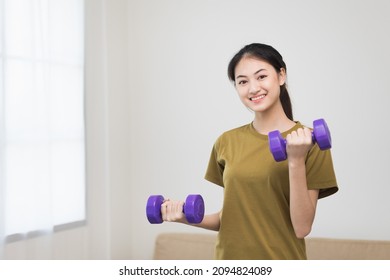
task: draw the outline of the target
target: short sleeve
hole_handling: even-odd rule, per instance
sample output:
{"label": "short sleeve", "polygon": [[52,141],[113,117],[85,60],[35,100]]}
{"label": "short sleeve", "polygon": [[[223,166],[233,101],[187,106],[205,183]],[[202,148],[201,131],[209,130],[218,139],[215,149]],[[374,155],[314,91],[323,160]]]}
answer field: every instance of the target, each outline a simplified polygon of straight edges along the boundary
{"label": "short sleeve", "polygon": [[323,198],[332,195],[338,191],[338,187],[336,178],[334,170],[332,158],[330,150],[325,150],[323,151],[319,149],[318,145],[314,145],[310,151],[308,155],[306,163],[307,181],[308,189],[319,189],[319,198]]}
{"label": "short sleeve", "polygon": [[208,165],[205,176],[205,179],[222,187],[224,187],[223,179],[224,165],[224,161],[220,159],[218,152],[219,141],[217,140],[212,149]]}

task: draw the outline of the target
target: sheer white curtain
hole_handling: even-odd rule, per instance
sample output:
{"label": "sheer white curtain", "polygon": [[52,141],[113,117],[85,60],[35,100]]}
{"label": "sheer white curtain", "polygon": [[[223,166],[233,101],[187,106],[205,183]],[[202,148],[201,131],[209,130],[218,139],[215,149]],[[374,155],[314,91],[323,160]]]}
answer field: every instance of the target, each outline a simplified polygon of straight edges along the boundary
{"label": "sheer white curtain", "polygon": [[84,6],[83,0],[0,0],[0,224],[0,241],[15,240],[44,231],[52,231],[55,226],[85,220],[85,161],[84,126]]}

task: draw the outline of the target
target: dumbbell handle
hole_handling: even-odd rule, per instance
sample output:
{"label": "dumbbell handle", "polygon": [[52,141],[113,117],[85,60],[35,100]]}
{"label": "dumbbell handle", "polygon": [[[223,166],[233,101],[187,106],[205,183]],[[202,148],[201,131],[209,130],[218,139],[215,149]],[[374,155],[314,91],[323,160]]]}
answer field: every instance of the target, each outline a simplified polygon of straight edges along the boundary
{"label": "dumbbell handle", "polygon": [[182,208],[182,213],[185,214],[186,214],[185,207],[186,209],[186,204],[184,201]]}
{"label": "dumbbell handle", "polygon": [[[313,131],[311,133],[312,139],[312,143],[316,143],[317,142]],[[282,138],[285,146],[287,145],[287,140],[284,138]]]}

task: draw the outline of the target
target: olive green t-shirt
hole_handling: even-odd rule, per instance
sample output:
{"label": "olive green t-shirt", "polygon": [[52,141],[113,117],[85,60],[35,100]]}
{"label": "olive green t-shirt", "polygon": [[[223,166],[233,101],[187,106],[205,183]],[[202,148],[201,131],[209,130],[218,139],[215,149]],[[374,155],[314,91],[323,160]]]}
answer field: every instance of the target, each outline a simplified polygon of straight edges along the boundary
{"label": "olive green t-shirt", "polygon": [[[215,259],[307,259],[304,239],[298,239],[295,234],[290,217],[289,206],[289,190],[288,161],[276,162],[269,149],[268,136],[260,134],[256,131],[251,123],[224,133],[218,138],[213,147],[205,177],[205,179],[224,188],[224,196],[220,227],[217,240],[215,254]],[[335,193],[338,189],[331,156],[330,150],[322,151],[315,144],[307,155],[306,162],[307,184],[308,189],[319,189],[319,199]],[[283,137],[302,126],[298,121],[293,128],[283,133]]]}

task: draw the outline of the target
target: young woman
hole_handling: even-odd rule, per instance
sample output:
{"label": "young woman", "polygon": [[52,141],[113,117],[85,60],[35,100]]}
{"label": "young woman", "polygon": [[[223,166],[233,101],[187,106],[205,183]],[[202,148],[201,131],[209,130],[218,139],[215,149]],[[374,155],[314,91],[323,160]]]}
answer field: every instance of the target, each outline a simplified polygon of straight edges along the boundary
{"label": "young woman", "polygon": [[[304,238],[310,233],[316,212],[317,200],[335,193],[338,189],[330,150],[322,151],[312,143],[311,130],[293,119],[291,104],[286,85],[287,69],[282,57],[279,52],[269,45],[255,43],[246,46],[233,57],[228,66],[228,76],[233,83],[243,104],[254,113],[254,120],[248,124],[225,132],[216,141],[213,147],[205,179],[224,188],[224,197],[222,210],[217,213],[205,216],[202,222],[194,226],[217,231],[218,235],[215,253],[216,259],[306,259],[306,254]],[[287,141],[287,160],[280,162],[275,161],[269,149],[268,132],[278,129]],[[188,224],[182,212],[183,202],[166,200],[162,206],[163,220]]]}

